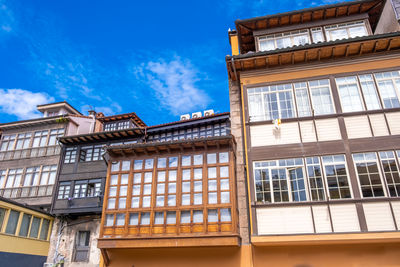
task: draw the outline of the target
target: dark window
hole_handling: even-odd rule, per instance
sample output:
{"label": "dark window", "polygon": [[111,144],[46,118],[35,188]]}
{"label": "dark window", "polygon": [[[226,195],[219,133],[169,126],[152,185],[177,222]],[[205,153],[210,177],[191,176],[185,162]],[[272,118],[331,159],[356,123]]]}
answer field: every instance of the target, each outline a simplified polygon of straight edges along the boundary
{"label": "dark window", "polygon": [[11,210],[9,214],[8,222],[6,228],[5,232],[8,234],[12,234],[14,235],[16,231],[17,226],[20,214],[20,212],[12,210]]}
{"label": "dark window", "polygon": [[78,262],[84,262],[88,261],[89,248],[90,232],[88,231],[78,231],[76,238],[75,246],[75,250],[74,257],[73,261]]}
{"label": "dark window", "polygon": [[70,182],[61,182],[59,186],[58,197],[58,199],[65,199],[69,197],[70,191]]}

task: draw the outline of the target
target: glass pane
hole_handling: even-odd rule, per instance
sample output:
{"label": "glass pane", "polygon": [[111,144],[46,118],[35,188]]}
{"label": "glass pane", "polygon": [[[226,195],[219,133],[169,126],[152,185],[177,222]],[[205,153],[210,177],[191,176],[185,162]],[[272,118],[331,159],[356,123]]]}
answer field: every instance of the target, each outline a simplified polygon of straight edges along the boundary
{"label": "glass pane", "polygon": [[6,210],[2,208],[0,208],[0,229],[2,229],[2,226],[4,221]]}
{"label": "glass pane", "polygon": [[191,170],[189,169],[185,169],[187,170],[182,170],[182,180],[190,180],[191,176]]}
{"label": "glass pane", "polygon": [[145,162],[145,169],[152,169],[153,167],[154,160],[152,159],[146,159]]}
{"label": "glass pane", "polygon": [[182,205],[190,205],[190,194],[182,194]]}
{"label": "glass pane", "polygon": [[36,238],[38,237],[39,230],[40,224],[41,219],[36,217],[33,217],[33,219],[31,225],[30,234],[29,232],[29,237]]}
{"label": "glass pane", "polygon": [[154,224],[157,225],[164,224],[164,212],[156,212],[155,215]]}
{"label": "glass pane", "polygon": [[168,195],[168,206],[176,206],[176,195]]}
{"label": "glass pane", "polygon": [[216,168],[214,167],[210,167],[212,168],[208,168],[208,176],[209,180],[211,178],[216,178]]}
{"label": "glass pane", "polygon": [[178,158],[176,157],[170,157],[169,160],[169,167],[177,167],[178,162]]}
{"label": "glass pane", "polygon": [[120,184],[128,184],[128,179],[129,175],[127,174],[122,174],[121,176],[121,180]]}
{"label": "glass pane", "polygon": [[194,179],[202,179],[202,175],[203,169],[201,168],[197,168],[199,169],[194,169]]}
{"label": "glass pane", "polygon": [[114,222],[114,215],[112,214],[107,214],[106,216],[106,220],[105,225],[108,226],[113,226]]}
{"label": "glass pane", "polygon": [[142,174],[140,173],[135,173],[134,175],[134,179],[133,183],[136,184],[142,183],[141,182],[141,178]]}
{"label": "glass pane", "polygon": [[138,225],[138,219],[139,217],[138,213],[131,213],[130,216],[129,221],[129,225]]}
{"label": "glass pane", "polygon": [[164,196],[157,196],[156,199],[156,205],[157,207],[161,207],[164,206]]}
{"label": "glass pane", "polygon": [[169,211],[167,212],[167,216],[166,223],[169,224],[176,224],[176,212],[174,211]]}
{"label": "glass pane", "polygon": [[47,240],[48,234],[50,223],[50,221],[46,219],[43,219],[42,225],[40,233],[40,239],[45,240]]}
{"label": "glass pane", "polygon": [[221,203],[230,203],[230,192],[221,192]]}
{"label": "glass pane", "polygon": [[160,182],[164,182],[165,180],[166,175],[165,171],[160,171],[159,173],[158,171],[158,176],[157,181]]}
{"label": "glass pane", "polygon": [[119,171],[120,162],[112,162],[111,169],[112,172]]}
{"label": "glass pane", "polygon": [[117,214],[116,217],[116,226],[121,226],[125,225],[125,214]]}
{"label": "glass pane", "polygon": [[160,168],[166,168],[166,158],[159,158],[158,160],[157,167]]}
{"label": "glass pane", "polygon": [[194,163],[192,164],[197,165],[202,165],[203,163],[203,155],[194,155],[193,157]]}
{"label": "glass pane", "polygon": [[217,193],[215,192],[211,192],[213,193],[208,193],[208,203],[211,204],[216,204],[217,202]]}
{"label": "glass pane", "polygon": [[110,184],[113,185],[117,185],[118,183],[118,175],[111,175],[111,179]]}
{"label": "glass pane", "polygon": [[134,208],[139,208],[139,204],[140,198],[138,197],[132,197],[131,207]]}
{"label": "glass pane", "polygon": [[225,166],[224,167],[220,167],[220,177],[223,178],[229,177],[229,168]]}
{"label": "glass pane", "polygon": [[224,153],[219,153],[219,163],[225,163],[229,162],[229,156],[228,152],[222,152]]}
{"label": "glass pane", "polygon": [[190,216],[190,211],[181,211],[181,224],[186,223],[190,223],[190,219],[191,215]]}
{"label": "glass pane", "polygon": [[152,181],[152,172],[146,172],[144,176],[144,183],[151,183]]}
{"label": "glass pane", "polygon": [[197,192],[201,192],[202,190],[202,181],[195,181],[194,184],[194,191]]}
{"label": "glass pane", "polygon": [[229,209],[220,209],[221,217],[221,222],[231,222],[231,210]]}
{"label": "glass pane", "polygon": [[200,193],[196,194],[194,194],[194,205],[201,205],[202,203],[202,194]]}
{"label": "glass pane", "polygon": [[142,213],[141,216],[141,220],[140,224],[143,225],[149,225],[150,223],[150,213]]}
{"label": "glass pane", "polygon": [[191,156],[182,156],[182,166],[190,166],[191,164]]}
{"label": "glass pane", "polygon": [[119,195],[122,196],[126,196],[127,194],[127,186],[122,186],[120,187],[120,191]]}
{"label": "glass pane", "polygon": [[207,154],[207,163],[210,164],[215,164],[216,162],[216,153],[211,153],[213,154]]}
{"label": "glass pane", "polygon": [[175,171],[169,171],[168,173],[169,177],[168,175],[168,181],[176,181],[177,176],[177,172]]}
{"label": "glass pane", "polygon": [[142,207],[150,207],[151,197],[149,196],[145,196],[147,197],[143,197],[143,202]]}
{"label": "glass pane", "polygon": [[[115,196],[117,195],[117,187],[115,186],[113,186],[109,188],[109,196],[112,196],[110,197]],[[140,191],[140,188],[139,189]]]}
{"label": "glass pane", "polygon": [[119,202],[118,207],[120,209],[125,209],[126,207],[126,198],[119,198]]}
{"label": "glass pane", "polygon": [[194,211],[193,212],[193,223],[202,223],[203,221],[203,211],[201,210],[196,210]]}
{"label": "glass pane", "polygon": [[9,216],[5,232],[9,234],[15,234],[16,228],[18,223],[19,215],[20,217],[20,212],[12,210],[10,210],[9,215]]}
{"label": "glass pane", "polygon": [[108,199],[108,204],[107,208],[110,209],[115,209],[115,200],[117,199],[113,198],[109,198],[111,199]]}
{"label": "glass pane", "polygon": [[220,182],[220,186],[221,188],[219,189],[224,190],[229,190],[229,179],[221,179]]}
{"label": "glass pane", "polygon": [[208,222],[210,223],[214,222],[218,222],[218,210],[216,209],[210,209],[212,210],[208,210]]}
{"label": "glass pane", "polygon": [[182,185],[182,192],[190,192],[190,182],[183,182]]}
{"label": "glass pane", "polygon": [[130,167],[130,161],[122,161],[122,166],[121,170],[124,171],[129,171]]}
{"label": "glass pane", "polygon": [[33,215],[28,214],[24,214],[22,220],[19,233],[19,236],[27,237],[31,220],[32,216]]}

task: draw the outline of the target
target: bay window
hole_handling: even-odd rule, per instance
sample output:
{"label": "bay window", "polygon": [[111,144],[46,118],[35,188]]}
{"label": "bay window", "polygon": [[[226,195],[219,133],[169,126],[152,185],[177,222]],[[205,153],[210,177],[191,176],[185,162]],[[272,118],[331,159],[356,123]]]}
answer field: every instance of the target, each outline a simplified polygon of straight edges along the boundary
{"label": "bay window", "polygon": [[259,37],[259,51],[266,51],[289,47],[297,45],[302,45],[310,43],[309,33],[307,29],[303,30],[288,32],[268,35],[264,37]]}
{"label": "bay window", "polygon": [[359,183],[361,191],[363,197],[380,197],[385,196],[379,168],[378,160],[376,154],[377,153],[363,153],[353,154],[353,157],[355,165]]}
{"label": "bay window", "polygon": [[400,71],[393,71],[390,72],[377,73],[374,75],[376,79],[378,87],[384,107],[385,108],[396,108],[400,107],[399,97],[400,93]]}
{"label": "bay window", "polygon": [[332,25],[324,27],[326,35],[327,41],[331,41],[350,38],[359,37],[368,35],[367,29],[365,24],[364,21],[359,21],[355,22],[345,23],[340,24]]}

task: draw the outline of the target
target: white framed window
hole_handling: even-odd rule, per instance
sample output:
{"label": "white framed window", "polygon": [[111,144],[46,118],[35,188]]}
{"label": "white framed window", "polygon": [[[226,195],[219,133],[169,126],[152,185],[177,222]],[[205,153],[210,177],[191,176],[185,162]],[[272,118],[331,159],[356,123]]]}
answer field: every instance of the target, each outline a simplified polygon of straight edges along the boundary
{"label": "white framed window", "polygon": [[312,28],[311,31],[312,39],[313,43],[315,43],[324,42],[325,40],[325,39],[322,28],[320,27],[316,27],[318,28]]}
{"label": "white framed window", "polygon": [[295,83],[294,85],[296,100],[297,105],[298,117],[305,117],[310,116],[312,115],[310,99],[307,84],[306,82],[298,82],[300,83]]}
{"label": "white framed window", "polygon": [[69,147],[65,149],[65,154],[64,163],[74,163],[76,159],[77,149],[76,147]]}
{"label": "white framed window", "polygon": [[371,74],[367,74],[365,75],[360,75],[358,76],[361,86],[364,97],[365,103],[367,110],[373,110],[380,109],[381,107],[374,80],[372,75]]}
{"label": "white framed window", "polygon": [[18,134],[17,141],[16,140],[16,145],[15,149],[24,149],[29,148],[32,135],[32,133],[30,132],[26,133],[22,133]]}
{"label": "white framed window", "polygon": [[324,179],[321,166],[319,157],[309,157],[307,158],[306,159],[306,164],[308,177],[308,181],[310,190],[310,199],[314,201],[322,201],[326,200],[326,193],[324,183]]}
{"label": "white framed window", "polygon": [[21,181],[23,170],[24,169],[21,168],[17,169],[9,169],[6,183],[5,187],[8,188],[18,187],[21,185]]}
{"label": "white framed window", "polygon": [[2,141],[0,149],[0,151],[6,151],[13,150],[14,148],[15,138],[16,140],[16,135],[14,134],[12,135],[3,135]]}
{"label": "white framed window", "polygon": [[102,150],[102,145],[97,145],[93,146],[89,146],[81,147],[80,152],[80,161],[83,162],[94,161],[101,160]]}
{"label": "white framed window", "polygon": [[379,168],[378,159],[375,152],[371,152],[367,153],[362,153],[352,154],[358,178],[359,185],[363,198],[372,197],[384,197],[385,193],[382,179]]}
{"label": "white framed window", "polygon": [[45,131],[38,131],[34,133],[34,137],[32,147],[41,147],[46,146],[47,142],[48,132],[50,131],[46,130],[43,130]]}
{"label": "white framed window", "polygon": [[351,112],[360,111],[364,110],[362,98],[359,86],[357,76],[350,76],[344,77],[336,78],[336,82],[343,112]]}
{"label": "white framed window", "polygon": [[38,167],[30,167],[26,169],[24,180],[24,186],[34,186],[39,184],[40,170],[40,166],[36,166]]}
{"label": "white framed window", "polygon": [[328,192],[330,199],[341,199],[352,198],[351,188],[349,184],[347,166],[346,161],[344,155],[335,155],[331,156],[322,156],[322,163],[324,170]]}
{"label": "white framed window", "polygon": [[57,199],[66,199],[68,198],[70,193],[71,183],[69,182],[60,182],[59,187],[59,189]]}
{"label": "white framed window", "polygon": [[43,166],[42,169],[40,181],[40,185],[50,185],[55,183],[56,174],[57,170],[57,165],[46,165],[48,166]]}
{"label": "white framed window", "polygon": [[254,166],[256,194],[256,200],[260,202],[270,202],[274,203],[285,202],[307,201],[308,196],[303,160],[302,158],[297,158],[293,159],[289,159],[269,161],[259,162],[254,162]]}
{"label": "white framed window", "polygon": [[309,44],[310,40],[309,31],[306,29],[302,30],[295,31],[282,33],[268,35],[263,37],[258,37],[259,49],[261,51],[266,51],[295,46],[296,45],[300,45]]}
{"label": "white framed window", "polygon": [[381,98],[382,102],[383,102],[384,108],[396,108],[400,107],[399,97],[400,95],[400,71],[392,71],[390,72],[376,73],[374,75],[376,79]]}
{"label": "white framed window", "polygon": [[58,129],[54,129],[50,130],[49,140],[48,142],[48,146],[56,146],[54,145],[58,144],[57,139],[58,137],[62,137],[64,134],[64,128],[60,128]]}
{"label": "white framed window", "polygon": [[[385,179],[387,185],[388,195],[390,195],[390,197],[399,197],[400,195],[400,182],[399,167],[397,161],[396,163],[395,155],[393,151],[384,151],[378,153],[382,166]],[[398,151],[397,150],[397,154],[398,158],[400,156],[400,152]]]}
{"label": "white framed window", "polygon": [[311,95],[311,100],[313,108],[313,111],[314,115],[319,115],[332,114],[336,111],[334,109],[332,96],[331,92],[330,83],[328,79],[322,79],[324,80],[319,80],[309,81],[308,83]]}
{"label": "white framed window", "polygon": [[327,41],[330,41],[350,38],[359,37],[368,35],[368,32],[364,21],[355,21],[357,22],[353,22],[324,26],[325,30]]}

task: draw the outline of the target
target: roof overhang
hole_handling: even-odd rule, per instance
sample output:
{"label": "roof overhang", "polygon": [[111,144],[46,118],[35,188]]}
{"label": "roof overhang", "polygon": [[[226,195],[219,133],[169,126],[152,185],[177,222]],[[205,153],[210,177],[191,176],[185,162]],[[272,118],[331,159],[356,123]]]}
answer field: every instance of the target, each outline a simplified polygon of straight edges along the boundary
{"label": "roof overhang", "polygon": [[123,120],[127,120],[129,119],[133,121],[137,126],[141,127],[145,127],[146,125],[137,115],[136,113],[132,112],[133,113],[128,113],[115,115],[111,116],[103,117],[96,118],[100,121],[104,123],[105,122],[111,122]]}
{"label": "roof overhang", "polygon": [[106,131],[87,134],[76,135],[70,136],[65,136],[58,139],[60,143],[67,145],[84,143],[99,142],[119,139],[132,137],[136,137],[144,134],[144,128],[130,128],[132,129],[127,129],[112,131]]}
{"label": "roof overhang", "polygon": [[5,123],[0,124],[0,130],[4,131],[5,130],[15,129],[20,128],[24,128],[36,126],[53,124],[60,123],[58,124],[65,123],[69,121],[70,121],[68,115],[60,115],[62,116],[48,117],[43,117],[35,119],[25,120],[13,122]]}
{"label": "roof overhang", "polygon": [[182,151],[189,150],[193,151],[214,148],[220,148],[224,146],[235,146],[235,141],[232,135],[224,136],[182,140],[175,141],[159,142],[154,142],[131,144],[116,146],[106,146],[107,152],[111,157],[145,155],[153,154],[170,153],[173,151]]}
{"label": "roof overhang", "polygon": [[229,78],[233,80],[237,79],[237,73],[242,71],[271,68],[319,61],[323,61],[342,58],[352,58],[364,55],[400,50],[400,32],[391,33],[353,38],[307,45],[254,53],[250,53],[234,56],[227,56],[226,60]]}
{"label": "roof overhang", "polygon": [[49,103],[50,104],[39,105],[37,106],[37,110],[43,113],[45,110],[61,108],[65,108],[69,113],[78,115],[82,115],[82,114],[68,103],[69,102],[64,101],[63,102]]}
{"label": "roof overhang", "polygon": [[377,24],[385,3],[385,0],[359,0],[357,1],[343,2],[335,4],[321,6],[300,10],[277,14],[235,21],[236,29],[238,33],[240,53],[244,54],[250,51],[255,51],[255,42],[253,32],[263,30],[274,28],[306,23],[354,15],[364,13],[368,13],[369,21],[372,29],[374,30]]}

